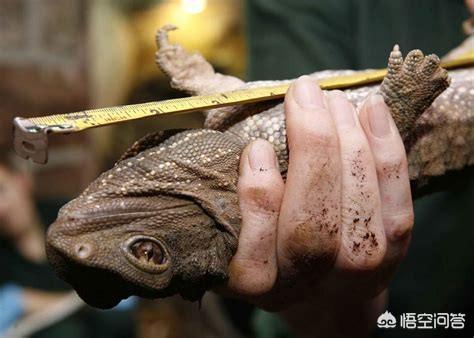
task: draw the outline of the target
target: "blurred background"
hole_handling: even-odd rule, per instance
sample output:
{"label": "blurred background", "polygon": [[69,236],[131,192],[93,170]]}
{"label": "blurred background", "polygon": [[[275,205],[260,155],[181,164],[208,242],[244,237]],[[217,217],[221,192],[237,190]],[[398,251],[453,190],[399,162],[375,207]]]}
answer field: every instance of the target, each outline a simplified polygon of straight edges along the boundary
{"label": "blurred background", "polygon": [[[38,114],[68,112],[89,108],[150,101],[184,94],[171,91],[166,77],[155,65],[155,31],[166,23],[174,23],[180,29],[172,33],[172,40],[185,46],[188,50],[201,52],[218,70],[230,74],[242,76],[246,65],[241,1],[227,0],[183,0],[169,1],[147,0],[84,1],[78,0],[1,0],[0,15],[0,98],[0,135],[0,153],[3,158],[11,155],[11,119],[15,116],[33,116]],[[43,198],[69,197],[78,193],[106,162],[115,160],[119,154],[136,139],[135,129],[141,129],[150,123],[131,124],[121,129],[117,138],[113,128],[103,128],[98,132],[55,138],[50,150],[51,160],[48,166],[35,166],[33,170],[39,179],[36,193]],[[77,179],[68,180],[72,174]]]}
{"label": "blurred background", "polygon": [[[256,336],[263,338],[289,337],[279,319],[235,300],[222,299],[209,293],[204,298],[201,307],[173,298],[157,301],[145,301],[132,298],[112,310],[98,311],[82,304],[64,283],[57,279],[46,262],[43,245],[45,228],[55,219],[59,207],[77,195],[102,171],[110,167],[135,140],[149,132],[162,128],[179,127],[185,118],[187,125],[201,126],[203,118],[200,112],[185,116],[133,122],[71,135],[58,135],[50,138],[48,165],[35,165],[12,154],[12,117],[17,116],[27,117],[172,98],[184,95],[171,89],[168,80],[155,65],[155,31],[166,23],[174,23],[180,29],[170,34],[170,39],[191,51],[199,51],[220,72],[248,79],[283,79],[323,69],[384,67],[387,55],[394,43],[400,43],[404,51],[416,48],[443,55],[463,41],[461,23],[470,16],[463,0],[339,0],[162,0],[0,0],[0,335],[43,337],[135,337],[142,338],[233,337]],[[417,201],[414,242],[391,287],[389,307],[393,312],[473,312],[474,259],[472,253],[472,215],[462,211],[471,210],[474,185],[471,179],[461,189],[450,194],[439,194]],[[452,331],[428,331],[430,337],[449,337]],[[394,331],[376,334],[381,337],[400,337],[400,331]]]}

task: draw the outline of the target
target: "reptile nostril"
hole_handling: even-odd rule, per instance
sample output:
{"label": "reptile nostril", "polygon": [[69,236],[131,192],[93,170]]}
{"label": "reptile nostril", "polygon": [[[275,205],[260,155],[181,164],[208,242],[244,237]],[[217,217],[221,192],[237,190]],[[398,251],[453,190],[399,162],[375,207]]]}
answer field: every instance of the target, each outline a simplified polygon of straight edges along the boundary
{"label": "reptile nostril", "polygon": [[89,244],[84,243],[80,243],[75,246],[75,252],[78,258],[85,259],[87,258],[91,255],[92,251],[92,246]]}

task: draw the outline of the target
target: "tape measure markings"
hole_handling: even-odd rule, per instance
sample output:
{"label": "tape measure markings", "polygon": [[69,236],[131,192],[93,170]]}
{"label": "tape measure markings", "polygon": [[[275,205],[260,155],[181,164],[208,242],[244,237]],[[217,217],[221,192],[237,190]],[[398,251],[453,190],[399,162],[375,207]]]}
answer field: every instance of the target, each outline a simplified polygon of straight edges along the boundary
{"label": "tape measure markings", "polygon": [[[283,98],[291,82],[269,87],[251,88],[221,93],[187,97],[129,105],[86,110],[82,111],[63,114],[56,114],[30,118],[22,118],[18,117],[14,119],[15,135],[14,145],[17,153],[26,158],[31,156],[36,162],[44,163],[47,159],[46,149],[47,145],[47,138],[46,133],[70,133],[101,126],[164,114],[176,114],[222,107]],[[352,74],[323,79],[317,82],[321,88],[326,90],[335,89],[344,89],[381,82],[387,73],[386,69],[373,70],[356,72]],[[442,63],[442,67],[449,69],[472,66],[474,65],[474,52],[470,52],[460,58]]]}

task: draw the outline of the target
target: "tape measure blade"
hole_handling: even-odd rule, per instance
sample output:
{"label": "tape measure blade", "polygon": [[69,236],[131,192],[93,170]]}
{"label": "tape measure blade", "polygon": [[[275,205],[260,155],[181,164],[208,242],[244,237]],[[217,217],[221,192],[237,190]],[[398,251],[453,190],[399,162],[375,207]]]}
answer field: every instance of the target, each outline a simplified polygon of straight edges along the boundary
{"label": "tape measure blade", "polygon": [[[283,98],[290,84],[286,83],[281,85],[270,87],[251,88],[229,92],[151,102],[131,105],[87,110],[68,114],[58,114],[28,119],[30,123],[39,128],[47,128],[50,133],[61,133],[78,131],[90,128],[138,119],[157,115],[182,113],[263,101]],[[323,79],[317,82],[324,89],[345,89],[380,82],[386,74],[386,69],[358,72],[349,75]],[[442,63],[442,66],[450,69],[474,64],[474,56],[472,52],[460,58]]]}

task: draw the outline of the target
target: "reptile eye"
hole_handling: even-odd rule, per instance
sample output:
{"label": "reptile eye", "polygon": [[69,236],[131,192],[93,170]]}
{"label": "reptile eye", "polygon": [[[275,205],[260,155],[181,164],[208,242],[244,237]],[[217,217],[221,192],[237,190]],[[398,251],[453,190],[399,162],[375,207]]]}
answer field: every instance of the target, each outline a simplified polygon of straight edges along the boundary
{"label": "reptile eye", "polygon": [[131,253],[139,260],[146,263],[152,263],[158,265],[162,265],[165,260],[165,256],[163,251],[161,247],[158,243],[147,240],[140,240],[131,245]]}
{"label": "reptile eye", "polygon": [[169,254],[164,244],[158,239],[154,237],[143,235],[137,235],[127,239],[126,241],[122,243],[121,248],[127,260],[137,268],[150,273],[161,273],[167,271],[171,263]]}

